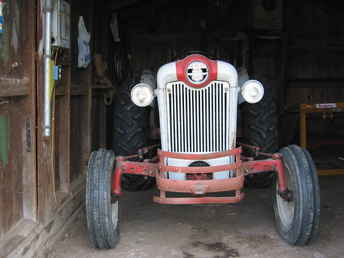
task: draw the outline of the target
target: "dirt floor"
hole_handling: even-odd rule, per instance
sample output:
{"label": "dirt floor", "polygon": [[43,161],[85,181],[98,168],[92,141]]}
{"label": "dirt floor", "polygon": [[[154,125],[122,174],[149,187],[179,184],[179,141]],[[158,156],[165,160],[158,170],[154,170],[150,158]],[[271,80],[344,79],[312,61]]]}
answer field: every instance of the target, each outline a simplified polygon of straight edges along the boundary
{"label": "dirt floor", "polygon": [[121,202],[121,242],[115,250],[101,251],[90,248],[87,236],[85,216],[81,215],[70,231],[47,252],[46,256],[50,258],[64,258],[68,257],[83,258],[111,258],[115,257],[132,258],[157,257],[166,258],[214,258],[247,257],[282,258],[286,257],[319,258],[339,258],[344,257],[344,176],[321,178],[322,209],[321,220],[321,230],[319,239],[309,246],[305,247],[292,247],[283,242],[275,231],[271,200],[271,190],[247,190],[246,198],[242,203],[235,205],[183,206],[162,206],[151,202],[153,192],[135,193],[126,193]]}

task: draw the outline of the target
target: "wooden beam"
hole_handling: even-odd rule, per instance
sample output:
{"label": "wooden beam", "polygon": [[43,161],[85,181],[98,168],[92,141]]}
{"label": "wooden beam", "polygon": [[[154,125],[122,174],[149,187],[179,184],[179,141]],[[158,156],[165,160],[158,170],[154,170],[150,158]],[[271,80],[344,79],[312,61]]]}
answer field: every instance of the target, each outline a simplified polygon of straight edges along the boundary
{"label": "wooden beam", "polygon": [[344,78],[340,78],[336,79],[330,78],[318,79],[314,78],[310,78],[308,79],[296,79],[288,80],[287,83],[287,88],[343,88],[344,86]]}
{"label": "wooden beam", "polygon": [[115,11],[122,8],[128,7],[137,3],[141,1],[139,0],[117,0],[115,1],[111,1],[111,3],[109,5],[109,9],[112,9],[110,10]]}
{"label": "wooden beam", "polygon": [[1,76],[0,79],[0,97],[1,97],[24,96],[29,94],[30,90],[29,91],[29,86],[32,84],[30,79],[28,77],[18,78],[12,78]]}
{"label": "wooden beam", "polygon": [[344,175],[344,169],[320,169],[322,170],[318,170],[318,174],[321,176],[329,176]]}
{"label": "wooden beam", "polygon": [[[65,94],[62,98],[62,111],[63,115],[60,121],[60,130],[57,136],[60,142],[59,149],[55,150],[59,160],[59,169],[58,173],[60,182],[60,188],[59,190],[65,193],[69,193],[71,185],[70,178],[70,148],[71,150],[70,143],[71,145],[70,138],[70,128],[71,106],[70,104],[71,100],[71,67],[65,67],[65,71],[64,73],[65,77],[63,81],[63,86]],[[68,51],[68,55],[72,55],[70,51]]]}
{"label": "wooden beam", "polygon": [[63,205],[60,205],[56,211],[55,216],[49,217],[45,225],[35,223],[29,220],[23,220],[13,229],[8,237],[1,242],[0,247],[0,257],[22,258],[43,257],[46,250],[51,247],[54,242],[59,238],[69,229],[72,224],[79,216],[83,209],[85,177],[81,177],[76,184],[72,185],[71,194],[64,200]]}

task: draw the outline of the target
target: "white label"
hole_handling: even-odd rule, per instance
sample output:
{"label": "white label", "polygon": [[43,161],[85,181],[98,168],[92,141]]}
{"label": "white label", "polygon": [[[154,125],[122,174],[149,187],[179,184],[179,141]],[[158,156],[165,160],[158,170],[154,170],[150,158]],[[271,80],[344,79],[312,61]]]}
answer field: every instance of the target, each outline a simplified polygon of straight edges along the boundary
{"label": "white label", "polygon": [[335,108],[337,107],[336,103],[324,103],[320,104],[316,104],[316,108],[321,109],[326,109]]}

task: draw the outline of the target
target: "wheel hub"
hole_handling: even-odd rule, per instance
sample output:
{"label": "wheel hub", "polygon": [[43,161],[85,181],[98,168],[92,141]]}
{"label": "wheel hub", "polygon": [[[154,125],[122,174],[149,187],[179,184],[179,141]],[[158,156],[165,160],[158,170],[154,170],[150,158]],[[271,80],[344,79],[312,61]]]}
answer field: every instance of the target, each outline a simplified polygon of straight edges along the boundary
{"label": "wheel hub", "polygon": [[277,201],[277,206],[280,218],[282,223],[286,228],[290,228],[293,222],[294,217],[295,205],[294,198],[293,200],[292,190],[288,190],[293,188],[292,187],[292,183],[291,181],[289,169],[286,167],[285,171],[286,175],[287,186],[287,190],[283,192],[282,193],[278,191],[278,184],[276,184],[276,189],[277,197],[276,195]]}

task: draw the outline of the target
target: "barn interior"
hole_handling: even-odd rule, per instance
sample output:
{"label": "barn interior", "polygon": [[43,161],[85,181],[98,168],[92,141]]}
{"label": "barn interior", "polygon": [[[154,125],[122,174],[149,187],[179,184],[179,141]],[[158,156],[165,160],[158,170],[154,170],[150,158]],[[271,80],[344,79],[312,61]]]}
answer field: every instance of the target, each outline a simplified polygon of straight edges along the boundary
{"label": "barn interior", "polygon": [[[309,0],[305,1],[255,0],[236,1],[230,0],[187,1],[155,0],[55,0],[52,11],[51,57],[53,61],[54,85],[48,102],[45,102],[44,60],[46,56],[44,45],[47,23],[44,17],[48,9],[44,0],[0,0],[0,69],[0,257],[30,257],[42,254],[42,247],[50,248],[83,212],[84,201],[85,173],[91,152],[100,148],[113,149],[113,123],[122,123],[115,117],[114,110],[118,90],[128,79],[137,81],[145,68],[155,72],[164,64],[181,59],[192,53],[199,53],[213,59],[229,62],[241,71],[246,71],[250,78],[259,80],[272,95],[277,107],[278,133],[278,147],[295,144],[308,148],[314,159],[326,190],[340,196],[344,170],[343,138],[344,114],[344,66],[342,61],[344,53],[344,25],[342,21],[341,1]],[[51,121],[50,134],[46,134],[45,120],[47,103],[50,107]],[[339,200],[331,203],[331,215],[344,208]],[[245,141],[245,120],[239,122],[239,139]],[[80,37],[87,40],[86,46],[80,44]],[[335,257],[341,257],[341,252],[335,248]],[[241,105],[240,113],[244,113],[246,103]]]}

